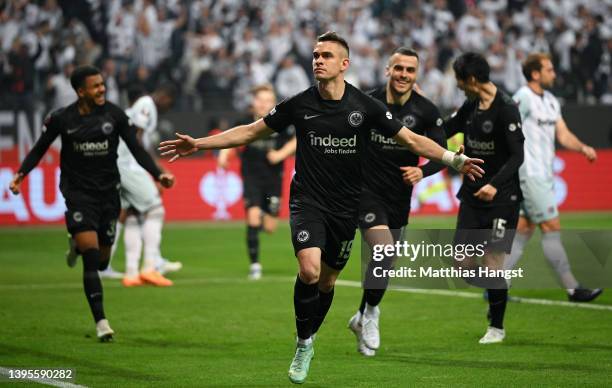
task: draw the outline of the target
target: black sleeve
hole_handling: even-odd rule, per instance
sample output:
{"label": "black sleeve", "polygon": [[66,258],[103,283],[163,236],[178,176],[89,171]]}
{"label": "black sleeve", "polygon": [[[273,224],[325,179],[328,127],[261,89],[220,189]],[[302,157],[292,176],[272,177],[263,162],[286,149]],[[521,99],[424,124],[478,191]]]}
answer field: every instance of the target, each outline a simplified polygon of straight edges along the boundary
{"label": "black sleeve", "polygon": [[[447,149],[447,138],[444,129],[442,128],[443,122],[438,108],[434,106],[428,116],[428,120],[426,132],[426,136],[435,142],[443,148]],[[432,161],[429,161],[428,163],[421,167],[424,177],[432,175],[442,170],[446,165]]]}
{"label": "black sleeve", "polygon": [[51,115],[45,119],[43,127],[43,132],[23,161],[18,171],[25,176],[37,165],[50,146],[60,133],[59,117]]}
{"label": "black sleeve", "polygon": [[509,156],[505,163],[500,169],[495,176],[492,177],[489,183],[493,186],[497,188],[504,182],[509,180],[518,170],[523,163],[524,155],[524,136],[522,132],[522,125],[519,111],[517,107],[508,105],[502,111],[498,120],[498,124],[503,128],[503,132],[506,140],[509,152]]}
{"label": "black sleeve", "polygon": [[144,169],[148,171],[155,180],[158,180],[160,175],[162,172],[154,161],[150,154],[145,150],[136,137],[137,132],[136,128],[122,111],[117,112],[118,120],[119,134],[126,144],[128,148],[137,161]]}
{"label": "black sleeve", "polygon": [[291,106],[292,106],[292,101],[297,97],[292,97],[282,101],[278,104],[264,117],[264,121],[267,126],[277,132],[281,132],[285,130],[289,125],[294,124]]}
{"label": "black sleeve", "polygon": [[447,138],[449,138],[460,132],[465,133],[465,124],[469,110],[469,106],[467,100],[463,105],[448,118],[444,122],[443,127],[446,134]]}
{"label": "black sleeve", "polygon": [[404,125],[394,118],[392,114],[383,103],[373,98],[368,96],[367,109],[366,117],[370,124],[369,128],[375,128],[385,136],[391,138],[397,134]]}

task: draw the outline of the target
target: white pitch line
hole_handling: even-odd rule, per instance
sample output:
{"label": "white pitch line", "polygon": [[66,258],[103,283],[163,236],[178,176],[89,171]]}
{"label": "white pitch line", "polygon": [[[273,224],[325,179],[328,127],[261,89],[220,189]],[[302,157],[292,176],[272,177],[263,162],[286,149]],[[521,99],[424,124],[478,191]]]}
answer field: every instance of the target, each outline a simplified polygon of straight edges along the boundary
{"label": "white pitch line", "polygon": [[[529,304],[555,306],[578,308],[598,310],[612,311],[612,305],[607,305],[584,303],[532,298],[518,297],[513,297],[508,301],[513,302]],[[418,294],[433,295],[459,297],[463,298],[480,299],[482,298],[482,294],[478,293],[461,291],[434,289],[393,288],[389,290],[395,291]],[[335,284],[345,285],[345,286],[361,288],[361,283],[356,281],[344,280],[337,280]]]}
{"label": "white pitch line", "polygon": [[[582,303],[534,298],[518,297],[513,296],[509,301],[513,302],[538,305],[565,307],[594,310],[607,311],[612,311],[612,305],[607,305],[587,303]],[[391,288],[390,291],[402,292],[416,294],[456,297],[470,299],[481,299],[483,294],[472,292],[454,290],[432,289],[398,288]],[[38,290],[67,289],[81,289],[83,284],[77,283],[47,283],[45,284],[26,284],[0,285],[0,290]],[[245,278],[194,278],[190,279],[179,279],[175,280],[175,284],[235,283],[253,283],[253,281]],[[259,282],[293,282],[295,277],[270,276],[264,276]],[[344,280],[340,279],[336,281],[337,285],[357,288],[361,288],[362,284],[358,281]],[[107,282],[104,285],[105,288],[123,288],[119,282]]]}
{"label": "white pitch line", "polygon": [[0,375],[6,376],[9,382],[18,382],[29,381],[41,384],[46,385],[64,388],[87,388],[87,386],[74,384],[67,382],[59,380],[43,378],[39,379],[30,378],[20,379],[10,379],[10,369],[22,369],[20,370],[29,369],[35,369],[33,368],[24,368],[20,367],[8,368],[0,367]]}

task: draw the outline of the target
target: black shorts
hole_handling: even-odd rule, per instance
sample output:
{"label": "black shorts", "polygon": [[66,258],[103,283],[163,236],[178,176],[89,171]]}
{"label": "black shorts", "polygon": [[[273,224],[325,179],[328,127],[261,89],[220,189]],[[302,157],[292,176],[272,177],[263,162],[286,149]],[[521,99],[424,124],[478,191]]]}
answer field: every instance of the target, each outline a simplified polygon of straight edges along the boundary
{"label": "black shorts", "polygon": [[359,215],[359,225],[360,229],[368,229],[380,225],[387,225],[391,230],[400,229],[408,224],[410,205],[410,198],[407,198],[403,203],[388,201],[371,192],[363,189],[360,196]]}
{"label": "black shorts", "polygon": [[462,200],[459,211],[454,239],[455,244],[485,244],[485,251],[489,251],[510,253],[518,221],[520,208],[519,204],[514,204],[505,206],[485,207],[476,207]]}
{"label": "black shorts", "polygon": [[282,187],[282,175],[278,176],[270,176],[264,177],[248,174],[243,174],[243,196],[245,208],[257,207],[261,208],[264,212],[273,216],[278,216],[280,208],[280,199]]}
{"label": "black shorts", "polygon": [[317,247],[321,249],[322,253],[322,261],[332,268],[338,270],[342,270],[348,261],[350,254],[357,227],[357,217],[346,218],[323,212],[319,209],[311,205],[298,201],[291,200],[290,205],[290,223],[294,252],[296,255],[300,250],[308,248]]}
{"label": "black shorts", "polygon": [[102,246],[110,246],[114,243],[116,222],[121,208],[119,192],[115,190],[105,193],[87,193],[80,191],[67,191],[63,193],[66,201],[67,210],[65,213],[66,224],[69,234],[74,235],[80,232],[89,231],[96,231],[98,236],[98,243]]}

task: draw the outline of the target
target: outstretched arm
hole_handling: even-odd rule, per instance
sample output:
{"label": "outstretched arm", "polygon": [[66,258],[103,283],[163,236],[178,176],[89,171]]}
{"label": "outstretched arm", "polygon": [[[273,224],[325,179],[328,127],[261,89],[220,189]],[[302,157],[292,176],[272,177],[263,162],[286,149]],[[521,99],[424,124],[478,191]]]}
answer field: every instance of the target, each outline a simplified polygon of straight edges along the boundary
{"label": "outstretched arm", "polygon": [[55,139],[59,135],[59,131],[54,121],[53,123],[50,117],[45,122],[46,129],[27,155],[23,161],[18,171],[14,176],[10,183],[9,188],[13,194],[19,194],[21,189],[21,184],[27,175],[39,162]]}
{"label": "outstretched arm", "polygon": [[161,142],[159,149],[163,154],[160,155],[170,157],[170,163],[182,156],[188,156],[200,150],[217,149],[232,148],[248,144],[260,138],[270,135],[274,131],[266,125],[262,118],[250,124],[237,126],[217,135],[194,139],[190,136],[177,133],[178,139]]}
{"label": "outstretched arm", "polygon": [[437,162],[441,162],[465,174],[472,180],[482,177],[484,171],[479,165],[485,162],[480,159],[473,159],[463,155],[463,147],[456,153],[449,151],[437,144],[432,140],[424,136],[419,135],[413,132],[406,127],[402,127],[398,133],[393,137],[397,142],[407,147],[411,152]]}
{"label": "outstretched arm", "polygon": [[571,132],[563,118],[560,118],[556,124],[556,135],[557,139],[562,146],[568,149],[582,153],[586,157],[588,161],[593,162],[596,160],[597,156],[596,151],[591,147],[583,143]]}

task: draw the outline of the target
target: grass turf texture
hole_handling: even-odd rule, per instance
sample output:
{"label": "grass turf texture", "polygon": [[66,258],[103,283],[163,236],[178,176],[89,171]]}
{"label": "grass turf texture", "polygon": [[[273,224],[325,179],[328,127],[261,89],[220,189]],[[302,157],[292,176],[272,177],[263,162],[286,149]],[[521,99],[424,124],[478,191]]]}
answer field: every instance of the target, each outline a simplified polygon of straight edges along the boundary
{"label": "grass turf texture", "polygon": [[[288,386],[287,371],[294,349],[294,333],[292,291],[296,268],[286,223],[273,236],[262,235],[261,248],[264,277],[259,283],[246,281],[247,266],[244,226],[238,223],[222,224],[168,224],[164,234],[163,255],[183,262],[184,270],[171,276],[176,286],[164,289],[149,287],[124,289],[117,280],[104,280],[106,313],[116,334],[114,343],[102,344],[95,341],[95,330],[81,286],[81,265],[69,270],[62,255],[67,245],[63,227],[0,229],[0,367],[63,367],[76,369],[76,383],[91,386]],[[506,319],[507,340],[501,345],[478,345],[486,327],[484,302],[476,299],[388,292],[381,306],[381,347],[376,357],[367,359],[356,353],[355,339],[345,325],[358,306],[362,289],[338,285],[333,305],[315,343],[315,354],[307,384],[311,386],[510,386],[603,386],[609,384],[612,365],[612,311],[509,303]],[[612,228],[612,214],[563,214],[563,228]],[[410,228],[453,228],[453,217],[414,217]],[[512,291],[513,295],[566,301],[565,292],[560,290]],[[352,259],[340,279],[359,280],[359,243],[355,242]],[[606,291],[596,303],[612,305],[612,294]],[[121,259],[114,261],[116,270],[124,267]],[[123,258],[121,246],[117,257]]]}

